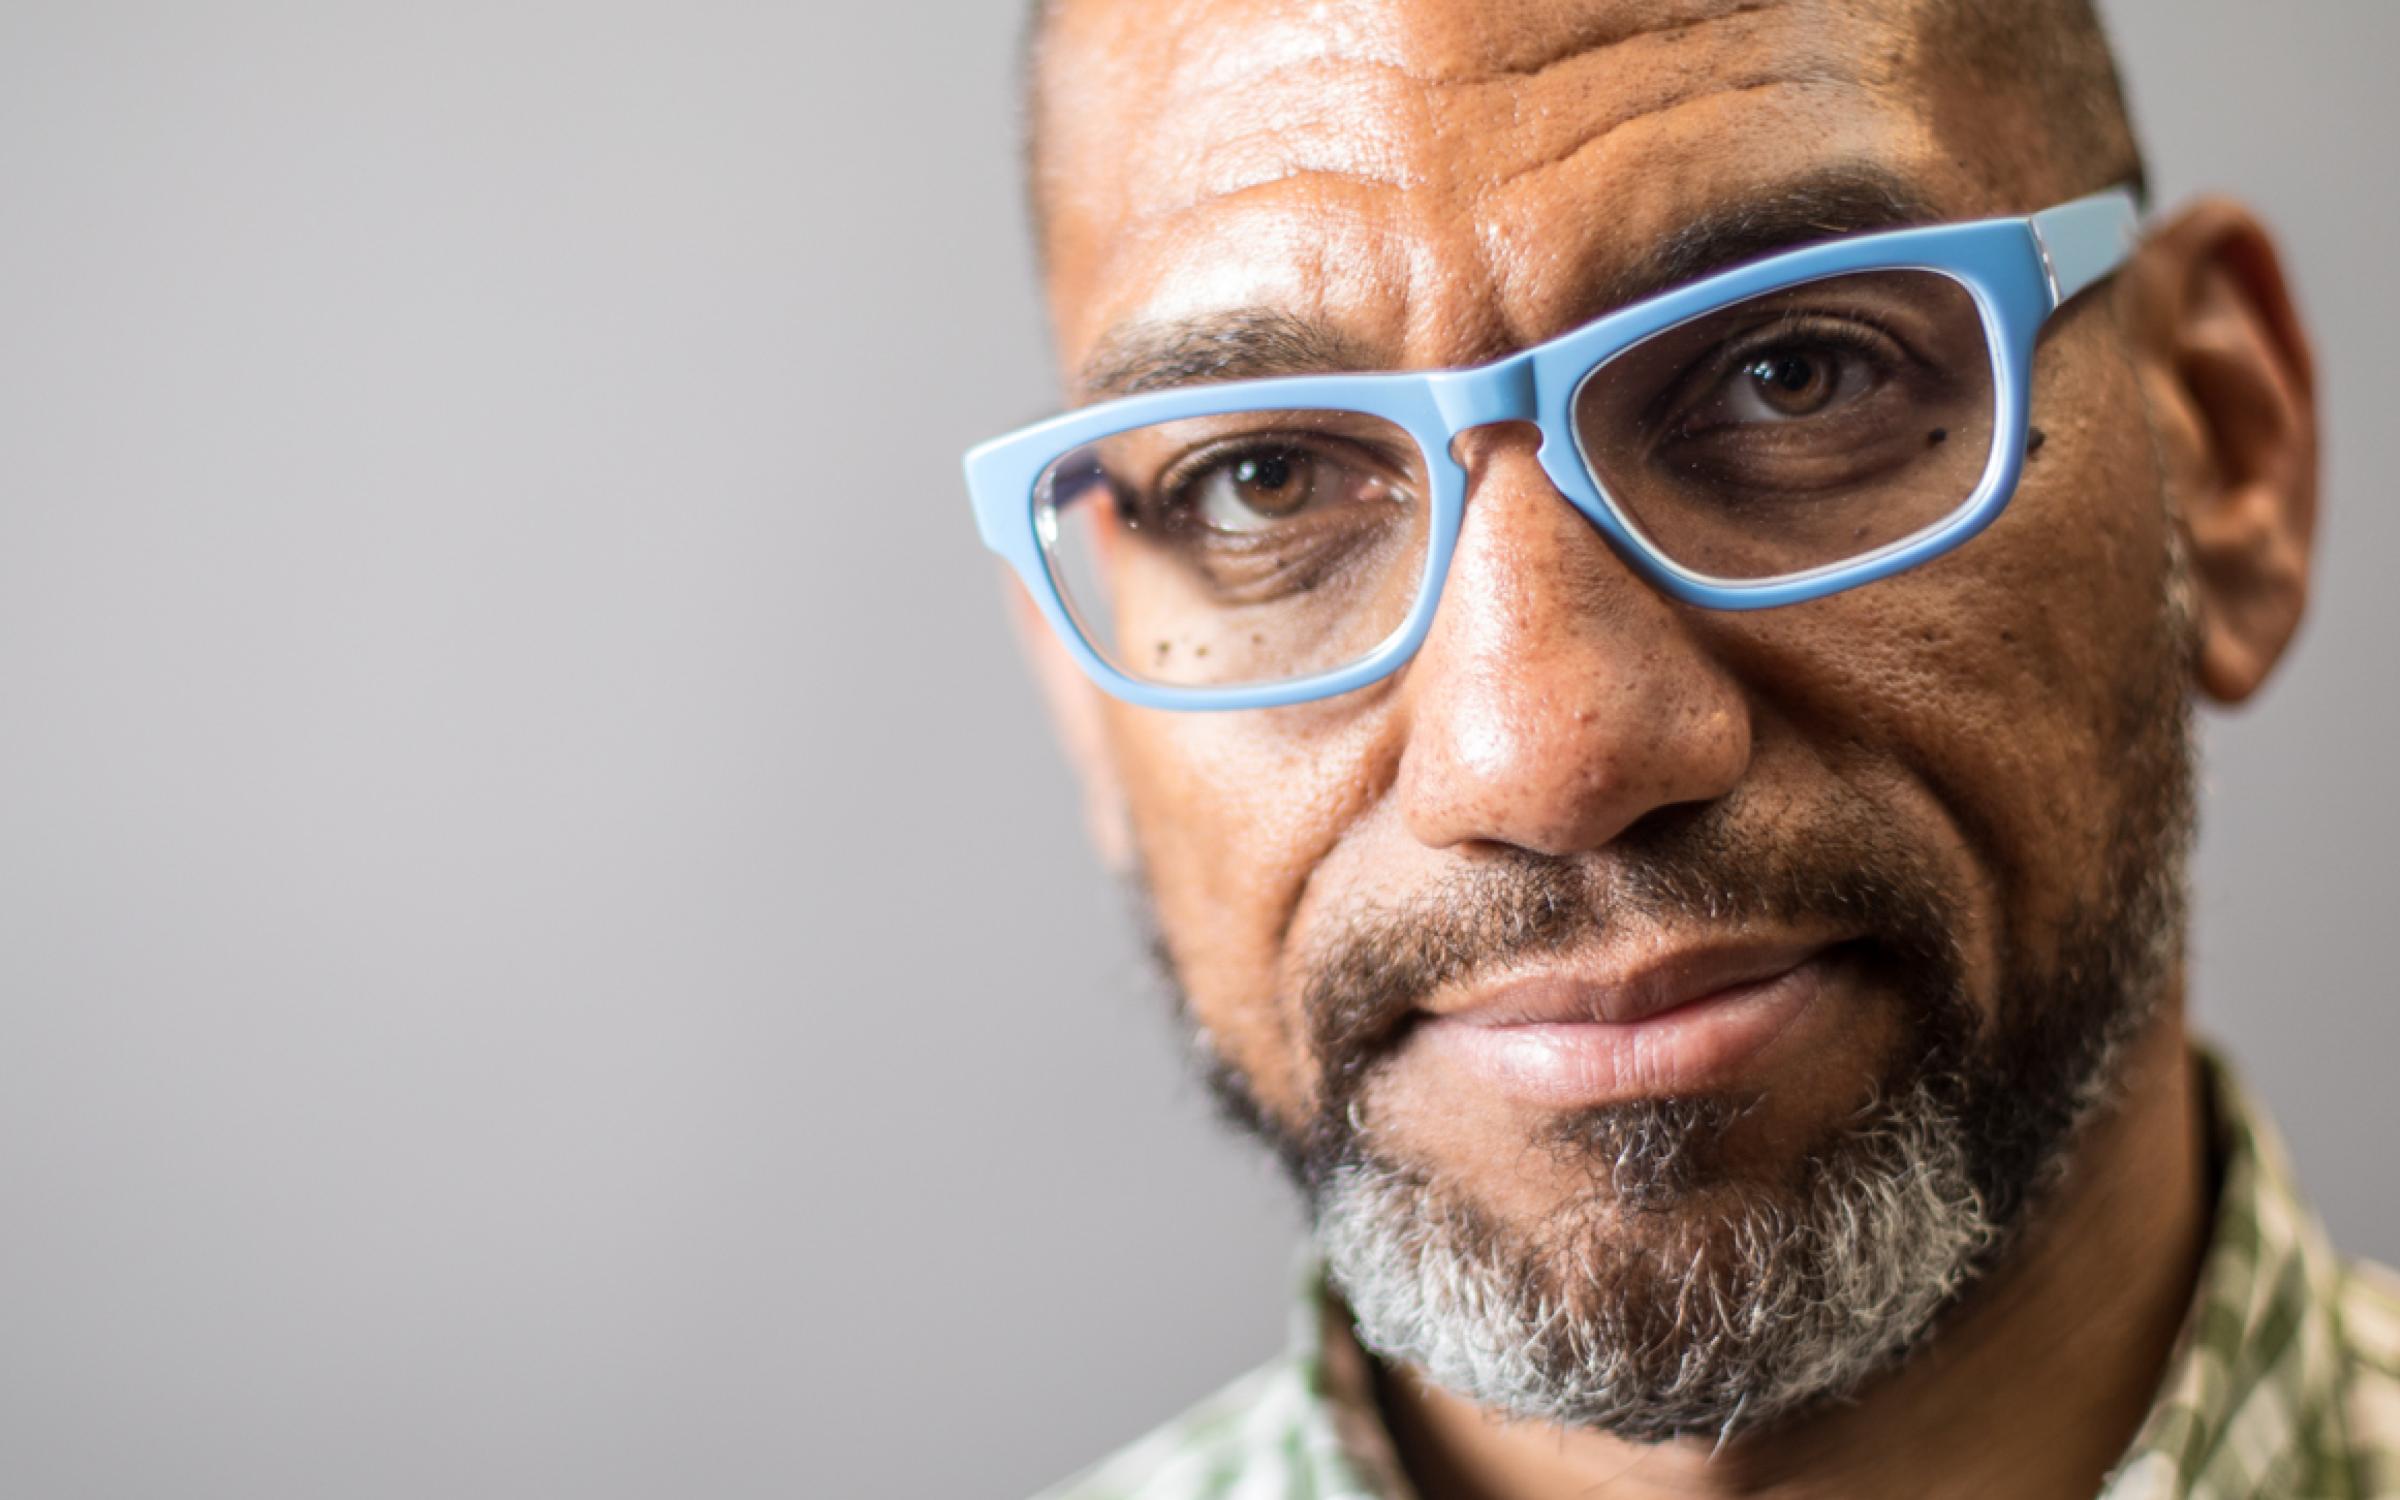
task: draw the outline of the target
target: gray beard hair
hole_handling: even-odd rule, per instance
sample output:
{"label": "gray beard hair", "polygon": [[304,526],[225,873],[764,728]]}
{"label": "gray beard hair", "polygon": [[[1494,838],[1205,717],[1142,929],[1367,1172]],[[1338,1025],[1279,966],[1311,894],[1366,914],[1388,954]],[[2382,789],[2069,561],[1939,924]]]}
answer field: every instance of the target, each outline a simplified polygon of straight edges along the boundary
{"label": "gray beard hair", "polygon": [[[1321,1189],[1315,1223],[1319,1247],[1368,1350],[1418,1368],[1437,1384],[1489,1411],[1644,1440],[1765,1423],[1858,1383],[1905,1354],[2003,1237],[1975,1178],[1955,1113],[1932,1085],[1921,1084],[1864,1112],[1811,1170],[1795,1204],[1752,1193],[1699,1216],[1637,1206],[1643,1190],[1596,1192],[1529,1236],[1513,1235],[1412,1171],[1367,1158],[1339,1166]],[[1610,1159],[1611,1176],[1639,1180],[1647,1153],[1639,1147]],[[1643,1122],[1641,1135],[1672,1141],[1690,1121]],[[1681,1101],[1663,1101],[1656,1112],[1671,1116]]]}

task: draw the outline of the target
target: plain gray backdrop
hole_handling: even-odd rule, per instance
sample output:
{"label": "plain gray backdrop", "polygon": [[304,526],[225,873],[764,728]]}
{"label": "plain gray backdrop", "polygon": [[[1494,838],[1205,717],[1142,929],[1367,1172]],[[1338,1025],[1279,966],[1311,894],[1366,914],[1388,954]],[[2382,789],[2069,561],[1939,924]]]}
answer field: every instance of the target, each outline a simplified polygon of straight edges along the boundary
{"label": "plain gray backdrop", "polygon": [[[1080,1465],[1261,1357],[1279,1340],[1293,1215],[1270,1172],[1208,1123],[1046,738],[957,481],[957,452],[1053,401],[1017,204],[1013,0],[906,6],[527,0],[411,4],[0,0],[0,1494],[74,1497],[1015,1496]],[[2400,615],[2396,397],[2400,5],[2119,0],[2111,8],[2164,200],[2224,187],[2280,225],[2322,351],[2329,463],[2317,606],[2290,668],[2251,711],[2211,723],[2197,921],[2197,1009],[2276,1110],[2341,1241],[2395,1258],[2394,639]]]}

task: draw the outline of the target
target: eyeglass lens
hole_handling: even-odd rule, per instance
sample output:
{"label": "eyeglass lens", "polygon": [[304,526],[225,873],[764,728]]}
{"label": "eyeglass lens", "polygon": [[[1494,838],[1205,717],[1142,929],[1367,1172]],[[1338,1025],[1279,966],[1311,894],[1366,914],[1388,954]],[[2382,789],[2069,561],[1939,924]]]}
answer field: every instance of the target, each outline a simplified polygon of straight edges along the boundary
{"label": "eyeglass lens", "polygon": [[1749,299],[1661,331],[1615,356],[1586,376],[1575,401],[1576,434],[1587,468],[1624,517],[1663,555],[1689,571],[1719,580],[1756,582],[1845,562],[1899,542],[1947,518],[1971,499],[1990,457],[1996,405],[1992,358],[1977,305],[1962,284],[1939,273],[1903,269],[1828,278]]}
{"label": "eyeglass lens", "polygon": [[[1657,552],[1692,572],[1732,582],[1775,578],[1861,557],[1943,521],[1971,499],[1990,455],[1995,422],[1993,361],[1973,296],[1947,275],[1917,270],[1850,274],[1764,294],[1675,325],[1622,351],[1587,374],[1574,399],[1577,448],[1601,489]],[[1423,588],[1430,498],[1426,460],[1406,430],[1375,416],[1326,411],[1255,411],[1159,423],[1106,437],[1057,459],[1039,480],[1036,513],[1051,574],[1085,638],[1114,666],[1134,678],[1175,686],[1253,685],[1315,675],[1360,661],[1401,627]]]}

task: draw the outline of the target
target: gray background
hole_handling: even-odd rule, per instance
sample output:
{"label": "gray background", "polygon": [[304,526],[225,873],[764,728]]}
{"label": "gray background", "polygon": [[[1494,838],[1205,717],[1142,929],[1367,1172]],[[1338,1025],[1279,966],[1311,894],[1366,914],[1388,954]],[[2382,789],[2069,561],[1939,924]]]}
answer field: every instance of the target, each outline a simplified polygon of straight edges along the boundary
{"label": "gray background", "polygon": [[[1208,1125],[1076,822],[968,525],[955,453],[1050,402],[1013,182],[1011,2],[900,6],[509,0],[403,5],[0,1],[0,1494],[34,1496],[1011,1496],[1080,1464],[1261,1356],[1278,1338],[1291,1214],[1269,1172]],[[2394,623],[2394,397],[2398,5],[2121,0],[2112,7],[2164,195],[2222,185],[2254,198],[2283,229],[2322,343],[2331,448],[2320,601],[2297,659],[2255,712],[2212,724],[2199,917],[2199,1009],[2276,1108],[2340,1238],[2400,1258],[2393,1152]]]}

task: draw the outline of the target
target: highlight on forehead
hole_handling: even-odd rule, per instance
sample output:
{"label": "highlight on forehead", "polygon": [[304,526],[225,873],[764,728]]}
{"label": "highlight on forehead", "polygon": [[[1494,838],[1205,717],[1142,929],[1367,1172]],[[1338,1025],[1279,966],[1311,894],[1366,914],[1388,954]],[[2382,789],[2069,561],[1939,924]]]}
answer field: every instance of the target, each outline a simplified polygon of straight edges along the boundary
{"label": "highlight on forehead", "polygon": [[[2108,39],[2091,0],[1882,0],[1915,38],[1922,83],[1936,117],[1955,116],[1951,135],[1989,160],[1989,176],[2043,178],[2042,189],[2060,198],[2123,182],[2145,192],[2144,167],[2129,121]],[[1605,47],[1634,34],[1728,8],[1702,0],[1592,0],[1578,17],[1557,19],[1565,8],[1543,8],[1556,23],[1540,32],[1528,25],[1524,47],[1511,50],[1486,24],[1475,30],[1484,66],[1499,74],[1539,68],[1581,50]],[[1031,0],[1024,56],[1025,183],[1038,254],[1046,256],[1048,207],[1043,192],[1044,111],[1062,103],[1075,75],[1046,79],[1045,48],[1054,18],[1071,0]],[[1996,97],[2016,101],[2005,122],[1981,113],[1978,102]],[[1478,0],[1455,0],[1463,14],[1490,13]],[[1824,24],[1839,25],[1844,12],[1836,6]],[[1138,0],[1099,0],[1106,6],[1131,6]],[[1421,6],[1425,15],[1440,11],[1439,1]]]}

